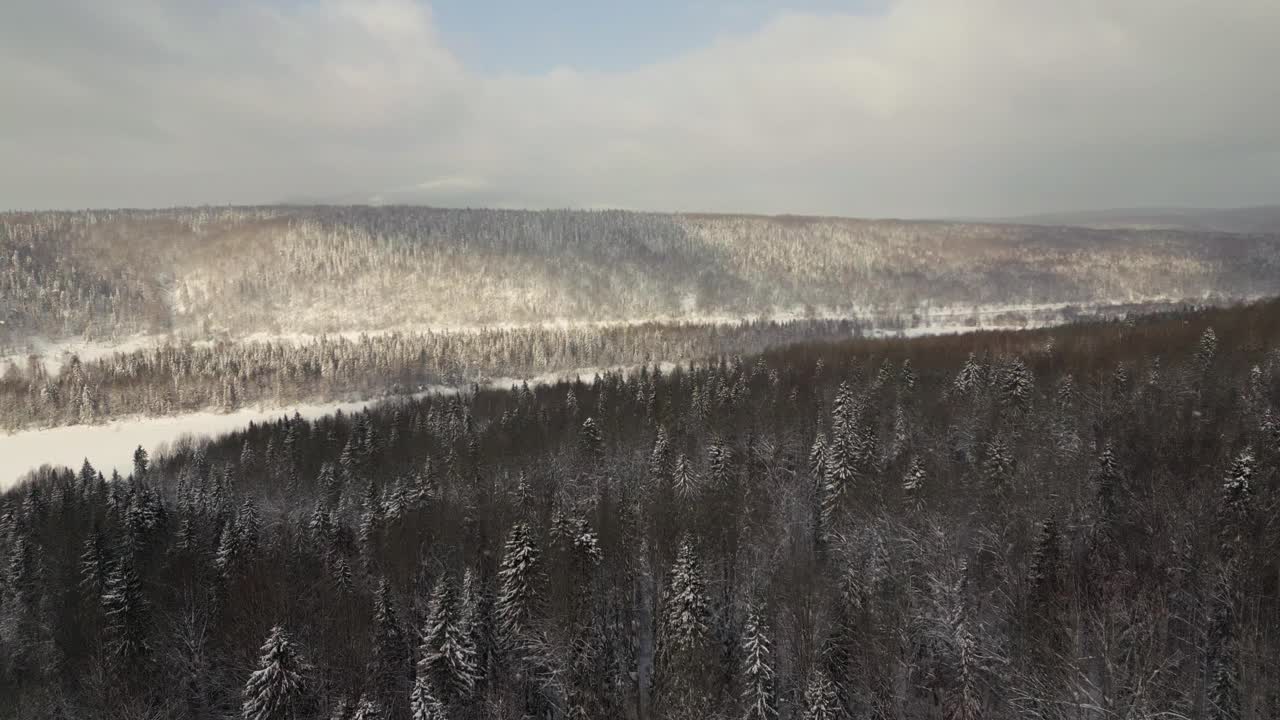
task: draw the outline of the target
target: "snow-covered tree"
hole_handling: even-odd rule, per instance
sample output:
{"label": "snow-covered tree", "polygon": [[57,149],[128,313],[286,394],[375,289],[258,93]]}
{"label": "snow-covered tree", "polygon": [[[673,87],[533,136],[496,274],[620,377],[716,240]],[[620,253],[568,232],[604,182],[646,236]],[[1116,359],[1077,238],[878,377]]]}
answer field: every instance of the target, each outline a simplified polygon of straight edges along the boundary
{"label": "snow-covered tree", "polygon": [[741,641],[742,662],[741,681],[745,720],[770,720],[778,715],[774,697],[774,677],[772,649],[764,619],[758,607],[752,605],[748,610]]}
{"label": "snow-covered tree", "polygon": [[475,648],[463,610],[463,603],[450,576],[444,574],[438,579],[430,600],[428,616],[419,648],[418,679],[427,681],[445,704],[455,704],[468,698],[475,685],[477,673]]}
{"label": "snow-covered tree", "polygon": [[134,660],[148,653],[150,646],[147,636],[149,632],[149,604],[143,592],[142,585],[130,553],[126,552],[113,564],[100,600],[106,620],[107,646],[114,655],[126,660]]}
{"label": "snow-covered tree", "polygon": [[304,663],[283,627],[279,625],[273,627],[261,650],[260,667],[250,675],[243,692],[242,716],[243,720],[292,720],[302,717],[304,697]]}
{"label": "snow-covered tree", "polygon": [[904,502],[909,509],[918,510],[922,507],[924,487],[927,476],[926,470],[920,458],[916,457],[911,460],[902,482],[902,490]]}
{"label": "snow-covered tree", "polygon": [[390,584],[385,577],[379,581],[375,596],[372,640],[373,654],[371,685],[379,694],[386,704],[394,704],[397,698],[402,703],[404,697],[394,698],[407,692],[409,677],[409,644],[397,614]]}
{"label": "snow-covered tree", "polygon": [[525,632],[538,614],[541,601],[541,569],[540,553],[526,524],[518,522],[513,528],[506,542],[499,572],[500,589],[496,607],[499,633],[504,642],[509,646]]}
{"label": "snow-covered tree", "polygon": [[802,720],[839,720],[840,702],[836,687],[824,671],[816,664],[810,671],[803,700]]}
{"label": "snow-covered tree", "polygon": [[590,458],[596,458],[600,456],[603,446],[603,436],[598,423],[593,417],[588,417],[582,424],[579,435],[579,445],[584,455]]}
{"label": "snow-covered tree", "polygon": [[450,720],[443,704],[433,693],[426,677],[419,676],[415,682],[410,698],[410,704],[411,720]]}
{"label": "snow-covered tree", "polygon": [[360,699],[355,708],[351,716],[350,720],[382,720],[386,717],[382,706],[375,699],[365,696]]}
{"label": "snow-covered tree", "polygon": [[685,539],[679,548],[668,586],[663,618],[664,639],[672,649],[680,650],[698,648],[708,637],[711,616],[708,597],[700,563],[689,540]]}
{"label": "snow-covered tree", "polygon": [[678,496],[685,499],[693,498],[698,493],[698,480],[686,455],[681,453],[677,458],[672,475],[672,484]]}

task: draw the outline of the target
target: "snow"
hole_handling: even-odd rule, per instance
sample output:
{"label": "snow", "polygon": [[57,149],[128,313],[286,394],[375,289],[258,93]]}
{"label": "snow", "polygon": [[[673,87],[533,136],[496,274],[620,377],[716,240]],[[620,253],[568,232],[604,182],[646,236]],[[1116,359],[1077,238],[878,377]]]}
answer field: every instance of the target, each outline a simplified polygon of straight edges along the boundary
{"label": "snow", "polygon": [[[210,438],[244,428],[251,422],[260,423],[298,414],[307,419],[319,418],[337,412],[352,413],[388,400],[394,397],[322,403],[303,403],[242,409],[234,412],[204,411],[173,416],[121,418],[105,424],[68,426],[6,434],[0,433],[0,492],[15,483],[28,472],[45,464],[78,469],[86,458],[98,470],[109,476],[114,468],[123,475],[132,470],[132,453],[140,444],[152,454],[185,438]],[[580,378],[588,382],[597,374],[609,372],[630,372],[639,368],[617,367],[588,367],[566,372],[543,374],[526,378],[502,377],[480,384],[482,388],[508,389],[527,381],[532,386]],[[434,394],[458,393],[459,387],[429,386],[410,396],[416,398]],[[670,372],[676,367],[673,363],[659,363],[662,372]]]}
{"label": "snow", "polygon": [[114,468],[124,475],[132,470],[132,453],[139,444],[153,453],[184,438],[210,437],[244,428],[251,422],[259,423],[298,413],[306,418],[320,417],[338,411],[355,412],[378,401],[362,401],[318,404],[299,404],[267,409],[243,409],[232,413],[201,412],[175,416],[124,419],[101,425],[79,425],[0,435],[0,492],[29,472],[43,464],[76,468],[87,458],[95,468],[109,476]]}
{"label": "snow", "polygon": [[24,367],[29,356],[34,355],[39,356],[49,374],[56,374],[64,364],[70,360],[73,355],[79,357],[83,363],[109,356],[115,353],[128,353],[138,350],[161,346],[168,340],[167,336],[159,335],[138,334],[122,339],[108,342],[104,341],[68,340],[53,342],[38,338],[28,339],[21,350],[8,349],[5,355],[0,355],[0,372],[11,362]]}

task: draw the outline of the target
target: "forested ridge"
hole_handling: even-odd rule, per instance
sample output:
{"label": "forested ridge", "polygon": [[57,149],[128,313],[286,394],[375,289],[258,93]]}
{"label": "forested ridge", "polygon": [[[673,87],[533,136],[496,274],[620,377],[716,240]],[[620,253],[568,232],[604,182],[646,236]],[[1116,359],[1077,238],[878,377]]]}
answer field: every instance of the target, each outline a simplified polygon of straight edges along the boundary
{"label": "forested ridge", "polygon": [[971,223],[716,215],[679,215],[614,211],[530,211],[404,207],[272,207],[0,213],[0,346],[21,349],[31,338],[109,340],[138,333],[179,335],[187,339],[236,338],[255,333],[311,333],[568,321],[679,319],[817,313],[846,318],[874,313],[907,315],[930,307],[1059,303],[1083,304],[1247,298],[1280,293],[1280,235],[1165,231],[1108,230]]}
{"label": "forested ridge", "polygon": [[811,320],[781,322],[761,321],[726,324],[657,323],[603,327],[529,328],[450,332],[408,332],[356,337],[322,337],[310,342],[265,341],[169,344],[157,348],[120,352],[83,363],[76,356],[54,373],[37,357],[21,365],[11,363],[0,377],[0,429],[102,422],[135,415],[159,416],[212,409],[230,412],[242,407],[412,394],[433,387],[463,387],[502,378],[527,378],[545,374],[685,361],[732,353],[750,353],[803,340],[846,338],[865,329],[857,321]]}
{"label": "forested ridge", "polygon": [[948,718],[1203,718],[1252,720],[1280,716],[1280,524],[1280,302],[1028,332],[896,340],[804,343],[667,371],[603,375],[584,382],[402,400],[349,417],[287,418],[152,458],[140,451],[130,476],[106,478],[92,468],[45,470],[0,498],[0,718],[449,718]]}

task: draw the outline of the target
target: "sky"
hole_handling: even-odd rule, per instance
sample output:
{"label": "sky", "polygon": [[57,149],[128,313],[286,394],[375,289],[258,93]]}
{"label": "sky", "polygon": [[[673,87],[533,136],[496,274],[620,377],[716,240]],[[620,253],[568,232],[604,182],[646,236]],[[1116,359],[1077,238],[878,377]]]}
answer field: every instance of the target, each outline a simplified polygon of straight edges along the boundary
{"label": "sky", "polygon": [[820,214],[880,217],[984,217],[1119,207],[1229,207],[1280,203],[1280,2],[1269,0],[878,0],[563,2],[435,0],[5,0],[0,15],[0,208],[24,209],[320,202],[420,203],[447,206],[622,208],[649,210]]}

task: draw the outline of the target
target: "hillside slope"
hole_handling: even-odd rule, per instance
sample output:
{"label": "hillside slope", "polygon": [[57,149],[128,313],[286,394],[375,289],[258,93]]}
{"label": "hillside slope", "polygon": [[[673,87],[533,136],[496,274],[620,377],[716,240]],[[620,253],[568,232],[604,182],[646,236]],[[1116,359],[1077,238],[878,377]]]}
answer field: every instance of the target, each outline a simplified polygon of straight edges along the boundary
{"label": "hillside slope", "polygon": [[1120,302],[1249,297],[1280,292],[1280,236],[787,217],[640,214],[616,211],[540,211],[452,210],[411,207],[282,207],[0,214],[0,343],[13,344],[29,337],[95,337],[142,332],[184,332],[188,337],[518,323],[819,313],[909,312],[929,306]]}

